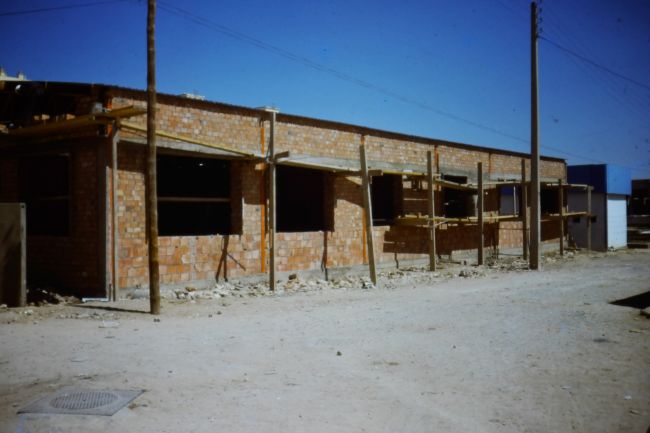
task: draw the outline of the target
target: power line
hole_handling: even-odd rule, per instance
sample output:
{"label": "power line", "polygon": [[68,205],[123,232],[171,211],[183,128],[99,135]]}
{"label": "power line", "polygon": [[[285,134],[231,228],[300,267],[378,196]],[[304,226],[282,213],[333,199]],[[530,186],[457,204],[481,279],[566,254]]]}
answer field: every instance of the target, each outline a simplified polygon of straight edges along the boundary
{"label": "power line", "polygon": [[[437,108],[364,80],[319,63],[301,55],[292,52],[210,20],[173,5],[163,0],[159,0],[159,8],[171,14],[188,20],[197,24],[258,48],[271,52],[279,56],[351,83],[393,98],[400,101],[440,115],[513,140],[528,146],[530,142],[529,140],[474,121]],[[542,148],[576,158],[601,164],[605,163],[604,161],[566,151],[557,147],[541,145]],[[621,164],[617,164],[629,168],[635,168]]]}
{"label": "power line", "polygon": [[553,46],[591,65],[627,81],[650,90],[650,85],[643,83],[626,76],[614,71],[607,67],[595,62],[580,54],[553,41],[543,36],[538,37],[547,42]]}
{"label": "power line", "polygon": [[[627,81],[623,81],[618,77],[611,74],[566,52],[564,52],[568,59],[588,76],[603,91],[624,108],[629,110],[642,118],[647,118],[649,105],[650,100],[643,96],[643,92],[627,91]],[[560,15],[554,12],[552,8],[545,8],[551,19],[546,22],[549,23],[550,37],[556,40],[556,44],[566,47],[572,47],[575,52],[584,53],[583,57],[592,59],[596,57],[587,45],[575,34],[569,28],[563,21]]]}
{"label": "power line", "polygon": [[377,85],[325,65],[321,64],[310,59],[235,30],[202,17],[164,1],[159,1],[160,9],[226,35],[230,37],[252,45],[308,67],[333,76],[339,79],[385,95],[397,100],[420,108],[471,126],[517,141],[527,144],[528,140],[500,130],[446,111]]}
{"label": "power line", "polygon": [[8,16],[12,16],[23,15],[61,10],[75,9],[100,5],[116,3],[125,1],[127,0],[106,0],[94,2],[82,3],[42,8],[26,10],[14,11],[0,13],[0,17]]}
{"label": "power line", "polygon": [[[625,88],[628,84],[612,76],[605,72],[579,60],[571,55],[566,55],[570,61],[596,84],[596,86],[624,108],[630,110],[630,112],[643,118],[647,118],[649,106],[648,102],[640,93],[634,92],[626,92]],[[559,37],[563,34],[558,33]]]}
{"label": "power line", "polygon": [[[618,93],[622,84],[618,76],[614,77],[610,76],[610,71],[596,70],[591,64],[587,64],[579,60],[572,55],[568,57],[578,68],[583,70],[591,79],[614,99],[624,107],[629,109],[635,114],[643,117],[647,117],[648,101],[642,95],[635,92],[627,92],[623,89],[622,95]],[[549,12],[551,20],[545,20],[544,23],[548,24],[551,36],[560,41],[557,45],[564,44],[564,46],[577,46],[579,50],[588,54],[581,56],[587,59],[589,57],[594,58],[593,54],[585,44],[568,30],[561,17],[550,8],[544,6],[544,12]],[[527,15],[523,9],[515,9],[501,0],[494,0],[502,6],[512,12],[523,15]],[[548,32],[540,29],[540,35]],[[540,16],[543,15],[540,7]],[[517,3],[517,7],[521,4]],[[595,69],[589,69],[591,67]]]}
{"label": "power line", "polygon": [[[160,9],[238,40],[252,45],[308,67],[333,76],[339,79],[377,92],[393,98],[399,101],[406,103],[451,119],[519,142],[528,145],[529,140],[440,109],[361,79],[314,61],[310,59],[212,21],[194,14],[164,1],[159,1]],[[68,10],[123,2],[128,0],[105,0],[93,2],[81,3],[51,7],[0,13],[0,17],[33,14],[61,10]],[[558,48],[608,72],[649,89],[650,87],[623,76],[600,65],[544,37],[540,37]],[[550,146],[542,145],[542,148],[576,158],[599,163],[604,163],[603,161],[566,151],[562,149]],[[504,7],[502,2],[498,0]]]}
{"label": "power line", "polygon": [[501,6],[516,14],[518,14],[522,16],[528,17],[528,12],[521,9],[516,9],[505,3],[504,1],[500,0],[496,0]]}

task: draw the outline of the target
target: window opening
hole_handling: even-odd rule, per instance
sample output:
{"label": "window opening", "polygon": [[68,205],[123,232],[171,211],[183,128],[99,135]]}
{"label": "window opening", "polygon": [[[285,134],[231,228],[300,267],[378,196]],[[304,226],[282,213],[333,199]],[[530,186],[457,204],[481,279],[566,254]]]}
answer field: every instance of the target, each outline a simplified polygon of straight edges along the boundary
{"label": "window opening", "polygon": [[558,198],[559,193],[558,188],[541,188],[540,193],[540,214],[555,214],[559,213]]}
{"label": "window opening", "polygon": [[285,166],[278,166],[276,173],[276,227],[278,232],[293,232],[324,231],[329,229],[331,218],[328,218],[328,213],[332,211],[331,206],[327,206],[326,184],[327,174],[323,171],[311,169]]}
{"label": "window opening", "polygon": [[[464,190],[447,187],[443,187],[443,208],[444,216],[451,218],[462,218],[476,215],[476,205],[477,193],[470,190]],[[467,176],[442,175],[442,179],[448,181],[463,184],[467,183]]]}
{"label": "window opening", "polygon": [[500,215],[520,215],[522,211],[521,194],[521,187],[512,185],[506,185],[499,188],[500,209],[499,210]]}
{"label": "window opening", "polygon": [[70,223],[70,154],[57,154],[25,157],[21,159],[19,168],[21,201],[26,202],[27,235],[65,236],[69,235]]}
{"label": "window opening", "polygon": [[158,155],[157,160],[158,227],[160,236],[169,236],[227,234],[231,232],[231,187],[230,162],[225,160],[167,155]]}
{"label": "window opening", "polygon": [[382,175],[373,177],[370,190],[371,196],[373,224],[378,226],[387,225],[392,225],[396,217],[402,214],[403,190],[402,175]]}

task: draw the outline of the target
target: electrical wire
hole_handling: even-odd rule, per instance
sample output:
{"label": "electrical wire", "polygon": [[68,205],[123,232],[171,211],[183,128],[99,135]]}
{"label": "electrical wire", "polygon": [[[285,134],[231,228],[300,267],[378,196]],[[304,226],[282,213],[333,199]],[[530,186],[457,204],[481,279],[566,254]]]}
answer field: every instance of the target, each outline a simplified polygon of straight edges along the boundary
{"label": "electrical wire", "polygon": [[388,89],[369,82],[325,65],[321,64],[310,59],[235,30],[194,14],[184,9],[175,6],[165,1],[159,1],[159,9],[183,18],[238,40],[252,45],[308,67],[330,75],[340,79],[390,97],[394,99],[420,108],[494,134],[527,144],[528,140],[498,129],[463,117],[446,111]]}
{"label": "electrical wire", "polygon": [[[569,54],[569,59],[601,88],[608,93],[611,98],[641,117],[647,117],[648,109],[647,101],[641,95],[636,92],[629,93],[620,91],[621,81],[617,78],[612,77],[609,73],[581,61]],[[564,30],[562,19],[546,6],[542,9],[540,4],[539,14],[541,19],[542,12],[550,13],[549,20],[544,20],[545,29],[540,29],[540,35],[549,34],[554,38],[562,41],[558,45],[581,47],[580,51],[587,52],[589,57],[594,57],[586,46],[576,37],[572,37],[570,32]],[[587,156],[574,153],[561,149],[549,146],[541,145],[542,149],[548,149],[574,158],[597,163],[606,163],[606,162]],[[522,16],[528,15],[523,7],[514,9],[514,5],[505,4],[502,0],[495,1],[509,11]],[[619,164],[618,165],[636,170],[648,171],[649,165],[639,165],[633,166]],[[517,2],[516,6],[521,5]]]}
{"label": "electrical wire", "polygon": [[[235,39],[252,45],[308,67],[333,76],[337,78],[393,98],[397,100],[488,132],[508,138],[527,145],[530,144],[529,140],[500,130],[446,111],[353,76],[261,40],[199,16],[165,1],[159,0],[159,8],[169,13],[188,20],[218,32]],[[0,17],[25,15],[62,10],[76,9],[101,5],[119,3],[128,0],[104,0],[100,1],[16,11],[0,12]],[[597,63],[541,35],[541,39],[583,61],[618,77],[650,90],[650,86],[627,77]],[[542,148],[580,159],[600,163],[605,163],[596,159],[566,151],[562,149],[550,146],[542,145]],[[516,12],[500,0],[496,0],[512,12]],[[630,168],[639,168],[642,166],[636,167],[623,166]]]}
{"label": "electrical wire", "polygon": [[644,88],[650,91],[650,85],[641,82],[621,74],[586,57],[568,48],[567,48],[548,38],[543,36],[538,37],[551,45],[577,58],[586,63],[587,63],[621,79],[625,80],[636,85]]}
{"label": "electrical wire", "polygon": [[[623,108],[642,118],[647,118],[650,107],[649,101],[645,101],[641,95],[635,92],[629,93],[624,91],[626,84],[605,73],[601,70],[594,68],[588,64],[580,61],[576,58],[565,53],[571,62],[588,77],[592,80],[597,87],[606,93]],[[562,37],[562,33],[557,33],[557,36]],[[550,26],[549,31],[555,33]]]}
{"label": "electrical wire", "polygon": [[[471,120],[440,109],[361,79],[314,61],[308,58],[271,44],[200,16],[162,0],[158,0],[159,8],[171,14],[185,19],[245,43],[252,45],[308,67],[333,76],[337,78],[393,98],[397,100],[437,114],[513,140],[529,146],[531,142],[526,139]],[[600,164],[604,164],[607,162],[587,156],[576,154],[557,147],[541,145],[541,148],[575,158]],[[616,164],[620,166],[635,169],[637,168],[621,164]]]}
{"label": "electrical wire", "polygon": [[13,11],[5,12],[0,12],[0,17],[11,16],[25,15],[60,10],[65,10],[82,8],[95,6],[99,5],[110,4],[127,1],[128,0],[104,0],[95,2],[81,3],[41,8],[26,10]]}
{"label": "electrical wire", "polygon": [[[346,81],[391,97],[402,102],[421,108],[452,119],[501,136],[506,137],[529,146],[531,142],[526,139],[448,112],[408,97],[327,66],[316,62],[310,59],[230,28],[194,14],[184,9],[175,6],[165,1],[159,1],[159,8],[173,15],[180,17],[238,40],[252,45],[308,67],[331,75],[341,80]],[[541,145],[541,148],[572,157],[604,165],[604,161],[570,152],[557,147]],[[623,167],[639,169],[621,164],[616,164]]]}

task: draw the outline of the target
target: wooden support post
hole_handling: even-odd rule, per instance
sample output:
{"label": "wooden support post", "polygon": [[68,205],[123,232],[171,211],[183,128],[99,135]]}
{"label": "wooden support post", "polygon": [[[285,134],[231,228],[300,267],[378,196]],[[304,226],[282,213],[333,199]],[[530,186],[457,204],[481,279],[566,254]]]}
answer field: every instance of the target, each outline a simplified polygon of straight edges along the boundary
{"label": "wooden support post", "polygon": [[[262,274],[266,273],[266,235],[267,215],[266,211],[267,201],[267,167],[265,163],[261,168],[260,185],[260,201],[261,205],[260,214],[260,271]],[[265,152],[265,141],[266,139],[265,134],[264,119],[261,120],[260,135],[260,149],[262,156]]]}
{"label": "wooden support post", "polygon": [[277,110],[269,110],[270,114],[269,162],[269,247],[269,286],[270,290],[274,291],[276,287],[276,281],[275,274],[276,268],[275,264],[276,248],[276,169],[277,167],[275,159],[275,123]]}
{"label": "wooden support post", "polygon": [[477,166],[478,188],[477,215],[478,217],[478,265],[484,265],[484,214],[483,216],[484,208],[484,204],[483,177],[482,162],[478,162]]}
{"label": "wooden support post", "polygon": [[[111,208],[110,159],[112,136],[113,133],[112,126],[106,125],[105,129],[108,138],[105,143],[99,144],[96,149],[96,163],[98,185],[97,192],[97,220],[99,231],[97,250],[98,266],[98,288],[103,288],[106,300],[112,300],[112,291],[111,252],[111,241],[112,237],[110,229],[111,225],[110,213]],[[0,265],[0,277],[2,273],[2,265]]]}
{"label": "wooden support post", "polygon": [[149,236],[148,243],[149,285],[150,308],[151,314],[160,315],[159,259],[158,248],[157,180],[156,169],[156,92],[155,69],[155,22],[156,0],[148,0],[147,29],[147,63],[148,67],[147,82],[147,138],[148,146],[147,169],[147,198],[146,203],[148,232]]}
{"label": "wooden support post", "polygon": [[118,206],[118,155],[117,148],[119,140],[119,128],[114,124],[111,145],[111,176],[112,192],[111,221],[112,233],[111,252],[112,280],[110,298],[112,301],[116,301],[119,293],[119,255]]}
{"label": "wooden support post", "polygon": [[377,277],[376,273],[374,247],[372,213],[372,206],[370,194],[370,179],[368,173],[366,154],[364,143],[364,139],[362,136],[362,143],[359,148],[360,152],[360,159],[362,183],[364,212],[364,220],[367,235],[366,236],[369,263],[370,277],[373,284],[377,287]]}
{"label": "wooden support post", "polygon": [[592,193],[593,187],[589,186],[587,188],[587,244],[587,248],[590,252],[592,248],[592,214],[591,216],[592,208]]}
{"label": "wooden support post", "polygon": [[528,240],[528,186],[526,182],[526,163],[525,159],[521,159],[521,188],[520,213],[522,224],[522,242],[523,260],[528,260],[528,247],[529,249]]}
{"label": "wooden support post", "polygon": [[559,247],[560,255],[563,256],[564,254],[564,241],[565,231],[564,227],[565,223],[564,216],[564,191],[562,179],[558,179],[558,204],[559,214],[560,234]]}
{"label": "wooden support post", "polygon": [[429,267],[431,272],[436,271],[436,241],[435,237],[436,231],[434,218],[435,216],[435,188],[433,172],[433,160],[432,151],[427,151],[427,173],[428,193],[427,197],[428,199],[429,231]]}

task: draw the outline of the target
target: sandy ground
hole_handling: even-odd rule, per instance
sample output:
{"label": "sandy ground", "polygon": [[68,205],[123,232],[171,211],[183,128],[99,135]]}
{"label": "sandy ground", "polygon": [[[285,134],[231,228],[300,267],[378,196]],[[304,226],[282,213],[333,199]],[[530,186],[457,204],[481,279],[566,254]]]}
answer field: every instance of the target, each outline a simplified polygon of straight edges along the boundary
{"label": "sandy ground", "polygon": [[[650,252],[638,250],[576,256],[548,262],[543,272],[464,267],[448,267],[436,275],[413,271],[383,276],[380,288],[315,288],[303,292],[253,297],[228,296],[212,300],[165,301],[160,319],[137,312],[147,310],[146,300],[132,300],[106,304],[33,307],[0,312],[0,428],[1,432],[258,432],[646,432],[650,423],[650,322],[637,309],[610,305],[610,301],[650,290]],[[112,416],[16,414],[25,404],[65,386],[99,389],[146,389],[135,401]]]}

